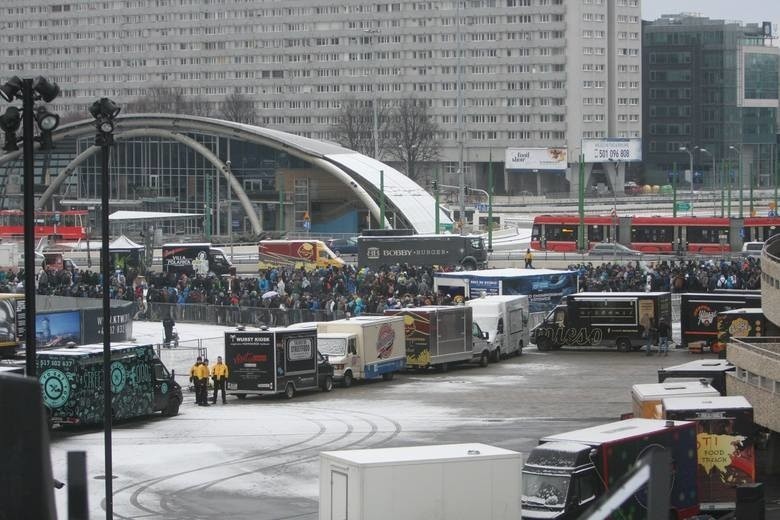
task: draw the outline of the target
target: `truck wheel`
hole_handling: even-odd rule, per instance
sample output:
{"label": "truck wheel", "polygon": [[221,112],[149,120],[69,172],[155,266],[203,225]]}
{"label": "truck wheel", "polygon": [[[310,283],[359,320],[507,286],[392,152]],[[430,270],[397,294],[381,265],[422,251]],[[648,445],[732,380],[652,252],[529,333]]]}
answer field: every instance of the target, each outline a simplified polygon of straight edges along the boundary
{"label": "truck wheel", "polygon": [[331,376],[326,376],[322,386],[322,390],[325,392],[330,392],[333,388],[333,380]]}
{"label": "truck wheel", "polygon": [[487,352],[483,352],[481,356],[480,357],[480,361],[479,363],[481,367],[487,367],[489,363],[489,355]]}
{"label": "truck wheel", "polygon": [[520,340],[518,344],[518,349],[515,353],[516,356],[520,356],[524,353],[523,352],[524,345],[522,340]]}
{"label": "truck wheel", "polygon": [[496,348],[493,353],[492,356],[492,361],[495,362],[499,362],[501,359],[501,353],[500,348]]}
{"label": "truck wheel", "polygon": [[243,400],[246,399],[246,394],[240,393],[239,394],[235,394],[236,396],[239,400]]}
{"label": "truck wheel", "polygon": [[343,386],[346,388],[352,386],[353,381],[353,377],[351,371],[350,373],[349,371],[345,373],[343,382]]}
{"label": "truck wheel", "polygon": [[285,390],[284,394],[286,399],[292,399],[295,395],[296,391],[294,386],[292,383],[288,383],[285,388]]}
{"label": "truck wheel", "polygon": [[471,270],[475,270],[477,268],[476,264],[474,260],[464,260],[461,265],[462,265],[463,269],[469,271]]}
{"label": "truck wheel", "polygon": [[178,399],[173,397],[168,400],[167,406],[163,409],[162,414],[167,417],[172,417],[177,415],[179,411],[180,403]]}
{"label": "truck wheel", "polygon": [[630,341],[626,338],[619,338],[616,342],[617,350],[620,352],[629,352],[631,349],[631,345]]}
{"label": "truck wheel", "polygon": [[536,342],[537,348],[540,351],[547,351],[551,349],[551,342],[547,337],[543,336],[538,338],[537,338]]}
{"label": "truck wheel", "polygon": [[387,372],[382,375],[383,380],[388,381],[389,381],[393,380],[394,376],[394,372]]}

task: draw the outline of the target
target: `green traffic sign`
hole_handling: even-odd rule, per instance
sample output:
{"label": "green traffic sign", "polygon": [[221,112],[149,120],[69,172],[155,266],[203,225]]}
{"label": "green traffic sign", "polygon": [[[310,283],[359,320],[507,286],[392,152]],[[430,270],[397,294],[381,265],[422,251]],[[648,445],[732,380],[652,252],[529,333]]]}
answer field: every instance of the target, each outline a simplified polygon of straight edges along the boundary
{"label": "green traffic sign", "polygon": [[676,205],[676,209],[680,211],[686,211],[691,209],[691,204],[688,202],[677,202]]}

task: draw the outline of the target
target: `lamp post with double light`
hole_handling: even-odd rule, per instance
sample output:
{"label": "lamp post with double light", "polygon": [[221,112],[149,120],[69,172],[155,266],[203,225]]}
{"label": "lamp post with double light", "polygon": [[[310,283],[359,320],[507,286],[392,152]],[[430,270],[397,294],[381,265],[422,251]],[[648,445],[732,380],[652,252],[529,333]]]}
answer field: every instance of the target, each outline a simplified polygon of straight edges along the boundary
{"label": "lamp post with double light", "polygon": [[688,147],[680,147],[678,151],[683,151],[688,153],[689,157],[690,173],[690,214],[693,215],[694,188],[694,182],[693,159],[693,154],[692,150]]}
{"label": "lamp post with double light", "polygon": [[34,181],[34,123],[40,130],[40,149],[52,148],[51,132],[59,125],[59,116],[51,113],[42,105],[35,111],[35,101],[51,102],[59,96],[60,90],[57,84],[42,77],[20,79],[17,75],[0,87],[0,97],[11,104],[17,100],[23,101],[21,110],[15,106],[9,106],[0,118],[0,128],[5,134],[4,152],[14,152],[18,150],[18,140],[16,132],[22,126],[24,188],[23,193],[24,220],[25,320],[26,328],[25,337],[26,374],[30,377],[36,377],[36,335],[35,318],[36,314],[35,243],[34,219],[35,214]]}

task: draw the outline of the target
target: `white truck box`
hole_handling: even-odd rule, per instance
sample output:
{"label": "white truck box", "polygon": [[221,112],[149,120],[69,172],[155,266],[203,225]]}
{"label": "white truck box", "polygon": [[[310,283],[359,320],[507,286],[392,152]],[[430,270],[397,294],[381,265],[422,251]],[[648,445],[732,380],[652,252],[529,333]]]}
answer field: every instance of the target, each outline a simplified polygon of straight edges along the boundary
{"label": "white truck box", "polygon": [[522,349],[529,344],[529,330],[528,326],[529,308],[529,300],[527,295],[492,295],[466,301],[465,304],[473,308],[473,321],[477,323],[483,332],[487,332],[489,342],[496,362],[502,357],[522,354]]}
{"label": "white truck box", "polygon": [[632,386],[632,402],[634,418],[659,419],[664,419],[663,401],[667,398],[678,397],[719,397],[720,393],[706,381],[690,382],[674,382],[642,384],[636,384]]}
{"label": "white truck box", "polygon": [[345,319],[317,323],[318,339],[318,347],[320,351],[334,367],[334,379],[349,386],[353,380],[384,378],[388,380],[393,378],[393,374],[405,368],[406,358],[404,319],[399,316],[358,316]]}
{"label": "white truck box", "polygon": [[479,443],[321,452],[320,457],[320,485],[319,520],[518,520],[520,516],[520,498],[522,461],[520,453]]}

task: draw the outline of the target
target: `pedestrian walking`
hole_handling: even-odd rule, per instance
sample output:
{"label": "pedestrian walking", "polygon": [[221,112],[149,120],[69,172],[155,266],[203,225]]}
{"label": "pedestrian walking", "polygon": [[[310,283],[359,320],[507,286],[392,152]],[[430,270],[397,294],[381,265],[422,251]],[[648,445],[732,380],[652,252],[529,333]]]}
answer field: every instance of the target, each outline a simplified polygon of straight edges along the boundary
{"label": "pedestrian walking", "polygon": [[533,269],[532,260],[533,262],[533,255],[531,252],[530,248],[527,248],[524,258],[525,260],[525,268],[528,268]]}
{"label": "pedestrian walking", "polygon": [[228,369],[227,365],[223,363],[222,357],[218,355],[217,361],[211,369],[211,375],[214,386],[214,390],[212,403],[216,404],[218,393],[221,389],[222,397],[222,403],[226,405],[226,399],[225,386],[228,375]]}
{"label": "pedestrian walking", "polygon": [[662,316],[659,321],[658,327],[659,345],[659,355],[668,356],[668,348],[669,326],[666,321]]}
{"label": "pedestrian walking", "polygon": [[170,347],[171,343],[174,339],[174,334],[173,330],[175,325],[175,323],[171,314],[169,312],[163,320],[162,324],[164,331],[164,347]]}
{"label": "pedestrian walking", "polygon": [[195,390],[195,404],[201,405],[200,378],[200,366],[203,364],[202,357],[198,356],[195,363],[190,370],[190,381],[193,385]]}
{"label": "pedestrian walking", "polygon": [[649,314],[644,314],[640,321],[640,325],[642,326],[642,336],[645,340],[646,350],[646,356],[651,356],[652,352],[651,348],[653,343],[654,330],[655,330],[653,325],[652,320]]}

